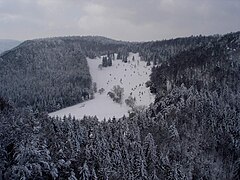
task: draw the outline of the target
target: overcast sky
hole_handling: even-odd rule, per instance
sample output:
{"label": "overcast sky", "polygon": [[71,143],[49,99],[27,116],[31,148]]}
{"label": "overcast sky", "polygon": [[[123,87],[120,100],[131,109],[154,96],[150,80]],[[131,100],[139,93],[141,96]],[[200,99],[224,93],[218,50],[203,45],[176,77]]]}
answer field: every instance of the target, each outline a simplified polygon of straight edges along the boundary
{"label": "overcast sky", "polygon": [[60,36],[79,35],[99,35],[117,39],[133,41],[159,40],[173,38],[183,36],[217,34],[238,31],[240,30],[240,0],[0,0],[0,39],[16,39],[23,40],[44,37]]}

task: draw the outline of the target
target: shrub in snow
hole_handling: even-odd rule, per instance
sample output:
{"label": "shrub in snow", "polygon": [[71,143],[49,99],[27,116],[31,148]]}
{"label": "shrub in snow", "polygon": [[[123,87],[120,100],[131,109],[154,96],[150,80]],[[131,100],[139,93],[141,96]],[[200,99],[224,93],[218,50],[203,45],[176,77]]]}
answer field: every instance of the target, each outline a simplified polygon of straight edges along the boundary
{"label": "shrub in snow", "polygon": [[122,102],[123,95],[124,91],[124,88],[120,87],[119,85],[115,85],[111,91],[109,92],[108,93],[108,94],[113,100],[114,101],[121,104]]}
{"label": "shrub in snow", "polygon": [[93,82],[93,89],[94,93],[97,93],[97,83],[95,82]]}
{"label": "shrub in snow", "polygon": [[102,65],[102,64],[99,64],[98,67],[101,71],[103,66]]}
{"label": "shrub in snow", "polygon": [[112,92],[108,92],[107,94],[110,98],[115,99],[115,94]]}
{"label": "shrub in snow", "polygon": [[129,96],[125,101],[126,105],[132,108],[134,108],[136,102],[136,98],[134,96],[134,98],[131,96]]}
{"label": "shrub in snow", "polygon": [[99,91],[99,94],[101,94],[105,92],[105,90],[106,89],[103,88],[99,89],[98,93]]}

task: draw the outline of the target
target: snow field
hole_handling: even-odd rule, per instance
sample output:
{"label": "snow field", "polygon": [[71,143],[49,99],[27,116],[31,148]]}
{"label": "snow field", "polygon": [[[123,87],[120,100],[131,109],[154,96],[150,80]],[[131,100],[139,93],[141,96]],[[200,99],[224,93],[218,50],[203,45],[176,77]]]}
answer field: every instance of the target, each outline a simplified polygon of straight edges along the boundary
{"label": "snow field", "polygon": [[[100,70],[98,66],[102,63],[102,58],[91,59],[87,59],[90,69],[90,73],[92,77],[92,81],[97,83],[97,89],[105,88],[105,92],[101,94],[97,93],[95,94],[95,98],[73,106],[65,108],[55,112],[48,114],[51,116],[56,116],[63,117],[64,115],[68,116],[70,114],[78,118],[82,118],[84,115],[89,116],[97,116],[99,120],[101,120],[115,117],[118,118],[122,117],[124,115],[128,116],[128,111],[132,109],[126,105],[124,100],[131,96],[136,98],[136,105],[147,106],[154,101],[154,96],[150,92],[149,88],[146,88],[145,83],[149,80],[149,76],[151,72],[151,66],[146,66],[146,62],[140,61],[139,53],[130,53],[128,59],[128,63],[125,63],[120,60],[113,60],[112,66],[108,67],[104,67]],[[113,101],[107,94],[112,89],[114,85],[118,85],[124,88],[123,104],[119,104]],[[135,60],[133,60],[133,55],[134,57]]]}

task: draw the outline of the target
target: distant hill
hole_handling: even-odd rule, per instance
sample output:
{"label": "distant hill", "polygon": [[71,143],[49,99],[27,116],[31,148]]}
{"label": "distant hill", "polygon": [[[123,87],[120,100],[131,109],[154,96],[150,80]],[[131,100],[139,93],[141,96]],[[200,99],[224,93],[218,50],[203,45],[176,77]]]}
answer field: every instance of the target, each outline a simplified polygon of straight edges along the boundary
{"label": "distant hill", "polygon": [[21,41],[14,40],[4,39],[0,39],[0,54],[5,51],[9,50],[15,47],[21,43]]}

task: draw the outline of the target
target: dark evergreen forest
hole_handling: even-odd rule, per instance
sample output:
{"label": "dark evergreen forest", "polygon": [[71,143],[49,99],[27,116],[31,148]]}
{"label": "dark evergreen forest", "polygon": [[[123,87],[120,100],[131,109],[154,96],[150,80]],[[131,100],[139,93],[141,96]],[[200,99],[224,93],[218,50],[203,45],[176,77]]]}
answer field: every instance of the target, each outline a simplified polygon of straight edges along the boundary
{"label": "dark evergreen forest", "polygon": [[[28,41],[14,49],[5,53],[0,57],[1,63],[0,72],[4,74],[0,78],[1,85],[0,112],[0,179],[67,179],[71,180],[80,179],[88,180],[127,179],[149,180],[168,179],[217,179],[230,180],[240,179],[240,44],[240,32],[223,35],[204,37],[200,36],[162,41],[141,43],[131,43],[115,41],[98,37],[82,37],[80,41],[84,41],[86,46],[80,43],[78,37]],[[157,65],[152,69],[151,80],[146,84],[156,96],[155,102],[145,111],[132,113],[129,117],[100,121],[95,117],[88,117],[78,120],[70,116],[62,119],[49,117],[46,111],[56,109],[56,103],[59,98],[66,98],[59,104],[63,107],[78,101],[75,96],[67,96],[71,90],[80,92],[91,87],[91,79],[86,62],[86,56],[97,56],[108,52],[112,53],[125,54],[131,51],[139,51],[144,60]],[[70,41],[75,41],[72,46],[64,44]],[[41,101],[30,99],[35,97],[41,97]],[[24,74],[23,70],[29,70],[29,74]],[[87,84],[83,83],[84,76]],[[34,43],[37,48],[32,48]],[[69,81],[73,84],[68,85]]]}

